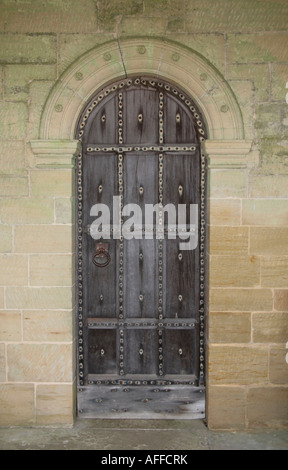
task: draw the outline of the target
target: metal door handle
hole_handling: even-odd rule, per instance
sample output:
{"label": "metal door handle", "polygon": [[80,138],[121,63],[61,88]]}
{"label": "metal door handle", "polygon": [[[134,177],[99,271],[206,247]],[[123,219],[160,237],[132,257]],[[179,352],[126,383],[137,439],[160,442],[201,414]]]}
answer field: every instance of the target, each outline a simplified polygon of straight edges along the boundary
{"label": "metal door handle", "polygon": [[93,264],[97,267],[103,268],[108,266],[109,265],[111,261],[111,257],[108,251],[108,245],[104,244],[97,244],[96,247],[96,251],[92,258],[92,260]]}

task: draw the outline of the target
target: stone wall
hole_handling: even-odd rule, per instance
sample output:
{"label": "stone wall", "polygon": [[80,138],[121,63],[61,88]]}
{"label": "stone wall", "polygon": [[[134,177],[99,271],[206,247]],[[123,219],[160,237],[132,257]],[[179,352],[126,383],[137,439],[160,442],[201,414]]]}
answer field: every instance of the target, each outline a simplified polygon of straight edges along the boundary
{"label": "stone wall", "polygon": [[[111,41],[116,45],[136,36],[145,39],[146,49],[156,39],[162,43],[162,52],[173,42],[200,58],[225,84],[238,103],[243,117],[246,147],[236,151],[228,142],[207,141],[206,151],[209,156],[209,277],[207,405],[208,425],[214,429],[237,429],[288,426],[288,366],[285,360],[288,334],[288,105],[285,100],[288,80],[288,4],[286,0],[100,0],[49,0],[45,2],[34,0],[0,0],[0,7],[0,298],[0,425],[69,425],[73,423],[75,393],[74,280],[74,181],[73,158],[77,150],[77,144],[58,141],[56,147],[38,146],[41,116],[55,89],[78,60],[89,51]],[[134,63],[126,50],[126,58],[119,53],[110,67],[129,74]],[[217,89],[210,82],[211,76],[202,71],[199,80],[207,90],[207,101],[217,101]],[[181,65],[175,54],[170,71],[181,76]],[[53,110],[55,117],[62,121],[63,103],[57,102]],[[73,91],[69,84],[60,96],[68,100]],[[225,103],[220,104],[223,120],[229,112]],[[74,76],[75,87],[82,80],[83,70]],[[197,67],[193,61],[184,63],[187,70]],[[161,70],[161,56],[154,68]]]}

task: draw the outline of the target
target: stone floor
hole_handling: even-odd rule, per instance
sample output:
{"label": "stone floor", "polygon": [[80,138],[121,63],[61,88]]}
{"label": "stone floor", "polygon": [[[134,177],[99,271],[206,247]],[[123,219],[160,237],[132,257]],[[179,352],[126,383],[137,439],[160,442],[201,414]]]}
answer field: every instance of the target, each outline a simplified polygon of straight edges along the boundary
{"label": "stone floor", "polygon": [[104,420],[82,419],[77,420],[73,428],[39,428],[5,427],[0,428],[0,450],[98,450],[103,451],[128,450],[157,451],[197,450],[288,450],[288,432],[284,430],[277,430],[245,432],[221,432],[209,431],[202,420],[183,421],[177,420],[166,421],[150,420]]}

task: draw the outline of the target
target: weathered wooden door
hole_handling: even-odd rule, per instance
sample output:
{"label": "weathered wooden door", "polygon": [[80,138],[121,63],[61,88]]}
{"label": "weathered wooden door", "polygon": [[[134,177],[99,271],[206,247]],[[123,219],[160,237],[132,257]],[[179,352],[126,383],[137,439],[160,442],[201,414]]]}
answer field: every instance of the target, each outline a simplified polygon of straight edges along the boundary
{"label": "weathered wooden door", "polygon": [[77,208],[78,370],[78,415],[86,417],[203,417],[204,409],[205,237],[205,158],[201,153],[201,142],[205,137],[205,126],[196,105],[178,89],[162,81],[142,77],[127,79],[109,86],[96,95],[86,108],[79,122],[77,137],[82,141],[83,151],[78,157],[77,178]]}

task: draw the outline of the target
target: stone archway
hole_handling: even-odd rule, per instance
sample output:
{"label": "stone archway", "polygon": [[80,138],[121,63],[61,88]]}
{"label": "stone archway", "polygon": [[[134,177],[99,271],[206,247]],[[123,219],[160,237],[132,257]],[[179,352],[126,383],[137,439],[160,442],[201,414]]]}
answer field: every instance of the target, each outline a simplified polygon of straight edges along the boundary
{"label": "stone archway", "polygon": [[[107,43],[88,52],[71,65],[54,86],[45,104],[39,126],[39,139],[31,141],[31,147],[35,157],[35,168],[46,168],[58,170],[63,168],[71,170],[71,185],[74,181],[75,156],[81,151],[81,144],[74,138],[79,117],[89,99],[105,86],[119,79],[142,74],[161,78],[177,85],[191,97],[201,110],[207,125],[209,139],[204,143],[210,168],[232,169],[245,168],[248,164],[248,157],[251,147],[251,141],[245,139],[245,131],[240,108],[230,87],[216,69],[197,53],[176,43],[157,39],[132,38]],[[76,224],[72,224],[70,236],[73,237]],[[74,279],[71,278],[71,294],[73,294]],[[209,400],[209,406],[213,408],[213,401]],[[74,389],[74,379],[70,385]],[[76,412],[71,408],[71,416]],[[71,213],[74,206],[71,201]],[[72,300],[71,310],[75,302]]]}

